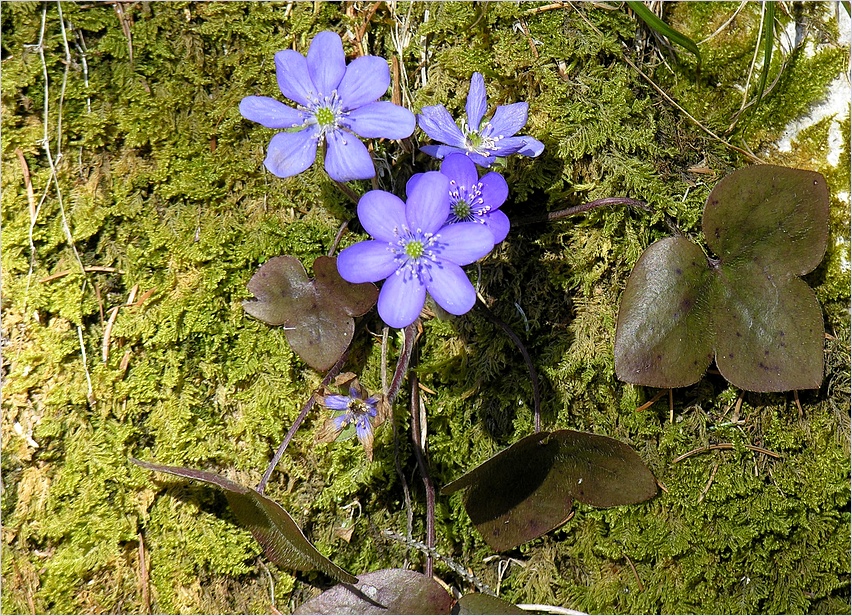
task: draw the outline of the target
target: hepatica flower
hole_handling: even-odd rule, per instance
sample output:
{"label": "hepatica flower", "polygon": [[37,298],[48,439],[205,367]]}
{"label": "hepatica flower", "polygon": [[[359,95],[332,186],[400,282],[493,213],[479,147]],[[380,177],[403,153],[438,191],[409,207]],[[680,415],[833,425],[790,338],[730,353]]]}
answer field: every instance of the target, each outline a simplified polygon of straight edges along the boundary
{"label": "hepatica flower", "polygon": [[347,65],[340,37],[335,32],[325,31],[316,35],[311,43],[306,57],[293,50],[285,50],[274,54],[278,85],[283,95],[296,103],[296,109],[267,96],[246,96],[240,103],[240,112],[246,118],[269,128],[285,129],[271,138],[264,164],[271,173],[281,178],[295,175],[307,169],[315,160],[318,144],[325,143],[325,168],[330,177],[340,182],[375,177],[375,169],[367,147],[356,137],[398,139],[410,136],[415,126],[415,116],[406,109],[390,102],[376,100],[386,93],[390,82],[389,68],[385,59],[374,56],[361,56]]}
{"label": "hepatica flower", "polygon": [[478,165],[488,168],[499,157],[505,157],[514,154],[535,157],[543,152],[544,146],[540,141],[528,136],[514,136],[526,124],[528,116],[528,104],[524,102],[498,106],[491,120],[483,121],[487,106],[484,79],[480,73],[473,73],[466,105],[466,117],[460,129],[444,105],[425,106],[418,117],[419,126],[431,138],[446,145],[431,145],[421,148],[425,153],[440,159],[454,152],[465,154]]}
{"label": "hepatica flower", "polygon": [[318,435],[318,441],[327,442],[340,438],[351,438],[353,432],[366,450],[368,458],[372,460],[372,449],[374,437],[373,428],[379,422],[378,415],[378,406],[380,399],[374,396],[367,397],[357,384],[349,387],[349,396],[334,394],[324,396],[323,405],[334,412],[333,416],[328,420]]}
{"label": "hepatica flower", "polygon": [[[499,209],[508,197],[508,186],[503,176],[495,172],[490,172],[479,178],[476,166],[468,156],[453,152],[443,160],[439,172],[449,178],[450,213],[446,224],[453,224],[463,222],[475,222],[483,225],[491,231],[495,244],[502,242],[508,234],[510,226],[508,217]],[[411,176],[405,189],[409,195],[423,174]]]}
{"label": "hepatica flower", "polygon": [[476,297],[475,290],[461,267],[471,263],[484,256],[494,247],[494,237],[489,229],[475,221],[446,225],[450,213],[450,179],[439,172],[427,172],[420,177],[404,202],[393,194],[377,190],[366,193],[360,200],[357,208],[359,220],[364,228],[374,239],[358,243],[345,249],[339,254],[337,262],[339,273],[346,280],[352,283],[385,281],[378,297],[378,311],[385,324],[400,329],[414,322],[423,307],[427,291],[444,310],[455,315],[464,314],[473,307]]}

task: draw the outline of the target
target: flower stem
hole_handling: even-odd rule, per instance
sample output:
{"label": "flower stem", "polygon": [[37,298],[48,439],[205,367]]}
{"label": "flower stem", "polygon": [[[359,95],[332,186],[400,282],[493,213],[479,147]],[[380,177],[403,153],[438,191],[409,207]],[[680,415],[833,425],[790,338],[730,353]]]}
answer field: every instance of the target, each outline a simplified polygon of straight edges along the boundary
{"label": "flower stem", "polygon": [[357,206],[360,199],[360,196],[352,189],[348,186],[342,182],[334,180],[339,189]]}
{"label": "flower stem", "polygon": [[[288,432],[285,436],[257,487],[256,491],[262,495],[271,476],[281,459],[287,447],[295,434],[316,402],[317,395],[316,390],[308,400]],[[328,386],[331,382],[340,372],[349,353],[349,349],[346,350],[322,380],[322,387]]]}
{"label": "flower stem", "polygon": [[[584,213],[600,207],[619,205],[625,205],[641,211],[652,213],[656,210],[643,201],[625,197],[610,197],[596,200],[561,210],[525,217],[512,222],[512,226],[517,226],[554,221]],[[673,233],[682,234],[674,221],[668,214],[664,214],[664,219],[667,225]]]}
{"label": "flower stem", "polygon": [[509,326],[495,315],[478,297],[476,305],[488,320],[502,329],[506,334],[514,343],[520,351],[526,364],[530,377],[533,390],[534,406],[534,427],[536,432],[541,432],[541,409],[540,392],[536,369],[524,344]]}
{"label": "flower stem", "polygon": [[[411,399],[411,425],[413,448],[420,473],[423,481],[426,494],[426,545],[427,549],[433,550],[435,545],[435,488],[429,470],[425,450],[425,442],[421,439],[425,426],[425,414],[421,414],[421,402],[419,392],[419,382],[415,372],[410,375]],[[434,560],[430,551],[426,556],[425,576],[432,578]],[[421,417],[424,423],[421,425]]]}
{"label": "flower stem", "polygon": [[402,383],[407,373],[413,351],[418,334],[418,328],[419,322],[416,321],[404,329],[404,339],[403,348],[399,358],[391,384],[386,394],[388,403],[391,404],[398,394]]}

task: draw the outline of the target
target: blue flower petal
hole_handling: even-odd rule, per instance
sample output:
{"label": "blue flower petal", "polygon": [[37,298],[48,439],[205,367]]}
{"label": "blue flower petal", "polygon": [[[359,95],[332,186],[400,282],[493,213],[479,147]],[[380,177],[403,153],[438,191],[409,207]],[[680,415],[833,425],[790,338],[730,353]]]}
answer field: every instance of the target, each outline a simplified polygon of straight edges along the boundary
{"label": "blue flower petal", "polygon": [[444,225],[450,214],[449,191],[449,178],[438,172],[425,172],[414,187],[406,202],[406,216],[409,228],[413,231],[420,229],[425,233],[435,233]]}
{"label": "blue flower petal", "polygon": [[[492,211],[501,207],[508,197],[509,191],[507,182],[500,173],[493,172],[489,172],[479,179],[479,182],[482,186],[481,191],[481,197],[483,201],[483,205],[489,206]],[[478,205],[473,203],[474,210]]]}
{"label": "blue flower petal", "polygon": [[281,132],[273,136],[267,150],[267,154],[264,164],[269,171],[279,177],[284,178],[292,176],[302,172],[310,166],[316,158],[317,142],[312,126],[301,131],[294,133]]}
{"label": "blue flower petal", "polygon": [[494,156],[507,156],[518,153],[520,149],[524,148],[527,144],[527,137],[509,137],[501,139],[497,142],[496,146],[492,152]]}
{"label": "blue flower petal", "polygon": [[378,303],[378,311],[381,318],[388,326],[396,328],[403,328],[414,322],[418,317],[425,303],[426,289],[417,277],[407,276],[403,271],[395,275],[391,275],[384,283],[379,294]]}
{"label": "blue flower petal", "polygon": [[305,112],[294,109],[272,98],[264,96],[247,96],[239,103],[239,109],[242,116],[249,120],[260,124],[268,128],[290,128],[305,125],[309,117]]}
{"label": "blue flower petal", "polygon": [[443,105],[425,106],[417,117],[420,128],[432,139],[454,147],[464,148],[465,141],[464,136],[459,128],[455,123],[452,117]]}
{"label": "blue flower petal", "polygon": [[352,417],[350,413],[343,413],[332,418],[333,423],[336,431],[340,432],[350,424]]}
{"label": "blue flower petal", "polygon": [[459,187],[470,188],[478,182],[478,174],[475,163],[466,155],[458,153],[453,153],[446,157],[442,163],[439,171],[451,179],[451,191]]}
{"label": "blue flower petal", "polygon": [[[464,272],[459,266],[442,260],[437,266],[431,268],[432,279],[426,283],[427,289],[438,305],[451,314],[460,315],[469,311],[474,305],[476,298],[475,290]],[[492,234],[483,228],[490,238]],[[467,223],[482,227],[475,223]],[[458,227],[463,223],[451,227]]]}
{"label": "blue flower petal", "polygon": [[510,229],[510,222],[506,214],[499,210],[496,210],[483,217],[483,222],[485,227],[490,230],[493,236],[495,245],[501,242],[506,238]]}
{"label": "blue flower petal", "polygon": [[438,159],[442,159],[453,153],[467,154],[467,150],[461,148],[444,145],[428,145],[420,148],[423,153]]}
{"label": "blue flower petal", "polygon": [[544,144],[541,142],[531,137],[525,136],[527,137],[522,137],[525,141],[525,145],[520,149],[518,150],[518,154],[530,157],[537,157],[544,151]]}
{"label": "blue flower petal", "polygon": [[344,125],[360,136],[367,138],[403,139],[411,135],[415,127],[415,116],[409,110],[389,102],[384,101],[367,104],[352,111],[344,121]]}
{"label": "blue flower petal", "polygon": [[371,102],[375,101],[386,93],[390,82],[390,75],[386,59],[374,56],[361,56],[352,61],[347,67],[345,74],[338,87],[338,93],[344,110],[352,110]]}
{"label": "blue flower petal", "polygon": [[356,435],[359,441],[363,445],[368,449],[371,448],[374,439],[372,425],[370,421],[366,417],[362,416],[356,422]]}
{"label": "blue flower petal", "polygon": [[278,51],[274,56],[278,86],[284,96],[305,107],[309,106],[310,99],[316,97],[308,70],[307,62],[304,56],[293,50]]}
{"label": "blue flower petal", "polygon": [[389,249],[387,242],[369,240],[354,244],[340,252],[337,259],[337,266],[340,276],[345,280],[352,283],[376,282],[391,276],[399,266],[394,259],[394,255]]}
{"label": "blue flower petal", "polygon": [[351,398],[343,395],[328,395],[324,397],[323,406],[333,410],[346,410],[351,402]]}
{"label": "blue flower petal", "polygon": [[494,245],[493,234],[482,224],[478,222],[461,222],[445,226],[440,232],[440,241],[446,244],[442,249],[439,255],[440,259],[458,265],[467,265],[481,258],[490,252]]}
{"label": "blue flower petal", "polygon": [[471,130],[478,131],[480,126],[481,121],[487,109],[486,93],[482,74],[477,72],[472,75],[470,87],[466,103],[466,110],[468,125]]}
{"label": "blue flower petal", "polygon": [[399,240],[399,231],[408,224],[405,215],[405,203],[393,194],[380,190],[372,190],[362,196],[357,207],[358,218],[365,230],[374,238],[386,242],[395,242]]}
{"label": "blue flower petal", "polygon": [[494,137],[510,137],[514,135],[526,124],[528,117],[528,104],[525,102],[519,102],[508,105],[498,106],[492,118],[489,122],[489,127],[482,132]]}
{"label": "blue flower petal", "polygon": [[331,31],[324,31],[319,33],[313,38],[308,51],[306,61],[309,74],[312,82],[318,94],[322,96],[330,96],[340,83],[346,71],[346,62],[341,39],[337,34]]}
{"label": "blue flower petal", "polygon": [[488,156],[484,156],[473,152],[467,152],[466,154],[473,162],[481,167],[487,168],[491,166],[496,160],[496,156],[492,155]]}
{"label": "blue flower petal", "polygon": [[406,196],[410,196],[415,186],[419,180],[423,175],[422,171],[421,173],[416,173],[410,177],[406,184],[405,192]]}
{"label": "blue flower petal", "polygon": [[325,167],[329,176],[336,181],[344,182],[359,179],[368,179],[375,176],[375,170],[372,159],[365,145],[355,136],[340,130],[336,130],[326,134],[328,148],[325,157]]}

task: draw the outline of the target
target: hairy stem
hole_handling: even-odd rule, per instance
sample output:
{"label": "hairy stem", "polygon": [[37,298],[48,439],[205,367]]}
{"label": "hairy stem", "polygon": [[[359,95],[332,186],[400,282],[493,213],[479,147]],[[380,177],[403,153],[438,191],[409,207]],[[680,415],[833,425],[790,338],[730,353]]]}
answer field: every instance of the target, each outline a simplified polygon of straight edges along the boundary
{"label": "hairy stem", "polygon": [[[610,197],[596,200],[561,210],[534,215],[512,221],[512,226],[519,226],[531,224],[550,222],[578,215],[600,207],[619,205],[625,205],[641,211],[652,213],[656,210],[643,201],[625,197]],[[678,235],[683,235],[672,217],[664,213],[663,217],[666,224],[672,232]]]}
{"label": "hairy stem", "polygon": [[[258,493],[263,494],[266,486],[271,476],[281,459],[287,447],[295,434],[316,402],[317,394],[315,391],[310,397],[281,443],[256,489]],[[322,387],[328,386],[331,382],[340,372],[348,356],[349,350],[348,348],[329,371],[322,381]]]}
{"label": "hairy stem", "polygon": [[403,348],[398,361],[391,384],[386,394],[388,403],[391,404],[398,394],[403,381],[406,376],[418,333],[418,320],[404,328],[404,341]]}
{"label": "hairy stem", "polygon": [[526,364],[530,377],[533,391],[534,405],[534,425],[536,433],[541,431],[541,410],[540,391],[538,381],[537,372],[529,354],[524,344],[509,326],[495,315],[478,297],[476,305],[486,318],[491,322],[501,328],[514,343],[520,351]]}
{"label": "hairy stem", "polygon": [[[421,402],[419,392],[419,382],[415,373],[412,373],[410,378],[411,394],[411,425],[413,448],[418,466],[424,485],[426,496],[426,545],[428,549],[434,549],[435,543],[435,488],[429,471],[425,448],[425,443],[422,437],[425,425],[421,423]],[[428,577],[432,578],[434,560],[431,552],[427,554],[424,574]],[[425,414],[422,415],[423,422],[425,422]]]}

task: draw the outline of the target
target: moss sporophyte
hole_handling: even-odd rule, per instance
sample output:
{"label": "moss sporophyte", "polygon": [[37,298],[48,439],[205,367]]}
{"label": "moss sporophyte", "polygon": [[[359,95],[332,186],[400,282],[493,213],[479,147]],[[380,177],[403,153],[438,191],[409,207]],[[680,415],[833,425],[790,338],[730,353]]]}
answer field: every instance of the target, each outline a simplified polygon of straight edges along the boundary
{"label": "moss sporophyte", "polygon": [[386,59],[374,56],[361,56],[347,65],[340,37],[335,32],[325,31],[316,35],[312,41],[306,57],[293,50],[283,50],[274,54],[278,86],[284,96],[298,104],[295,109],[267,96],[248,96],[241,100],[240,111],[243,116],[268,128],[284,129],[271,138],[264,164],[269,171],[279,177],[290,177],[305,170],[315,161],[318,144],[326,143],[325,168],[331,178],[341,182],[375,177],[375,168],[368,150],[356,136],[367,138],[401,139],[411,135],[415,126],[415,116],[403,107],[378,99],[385,94],[390,83],[390,74]]}

